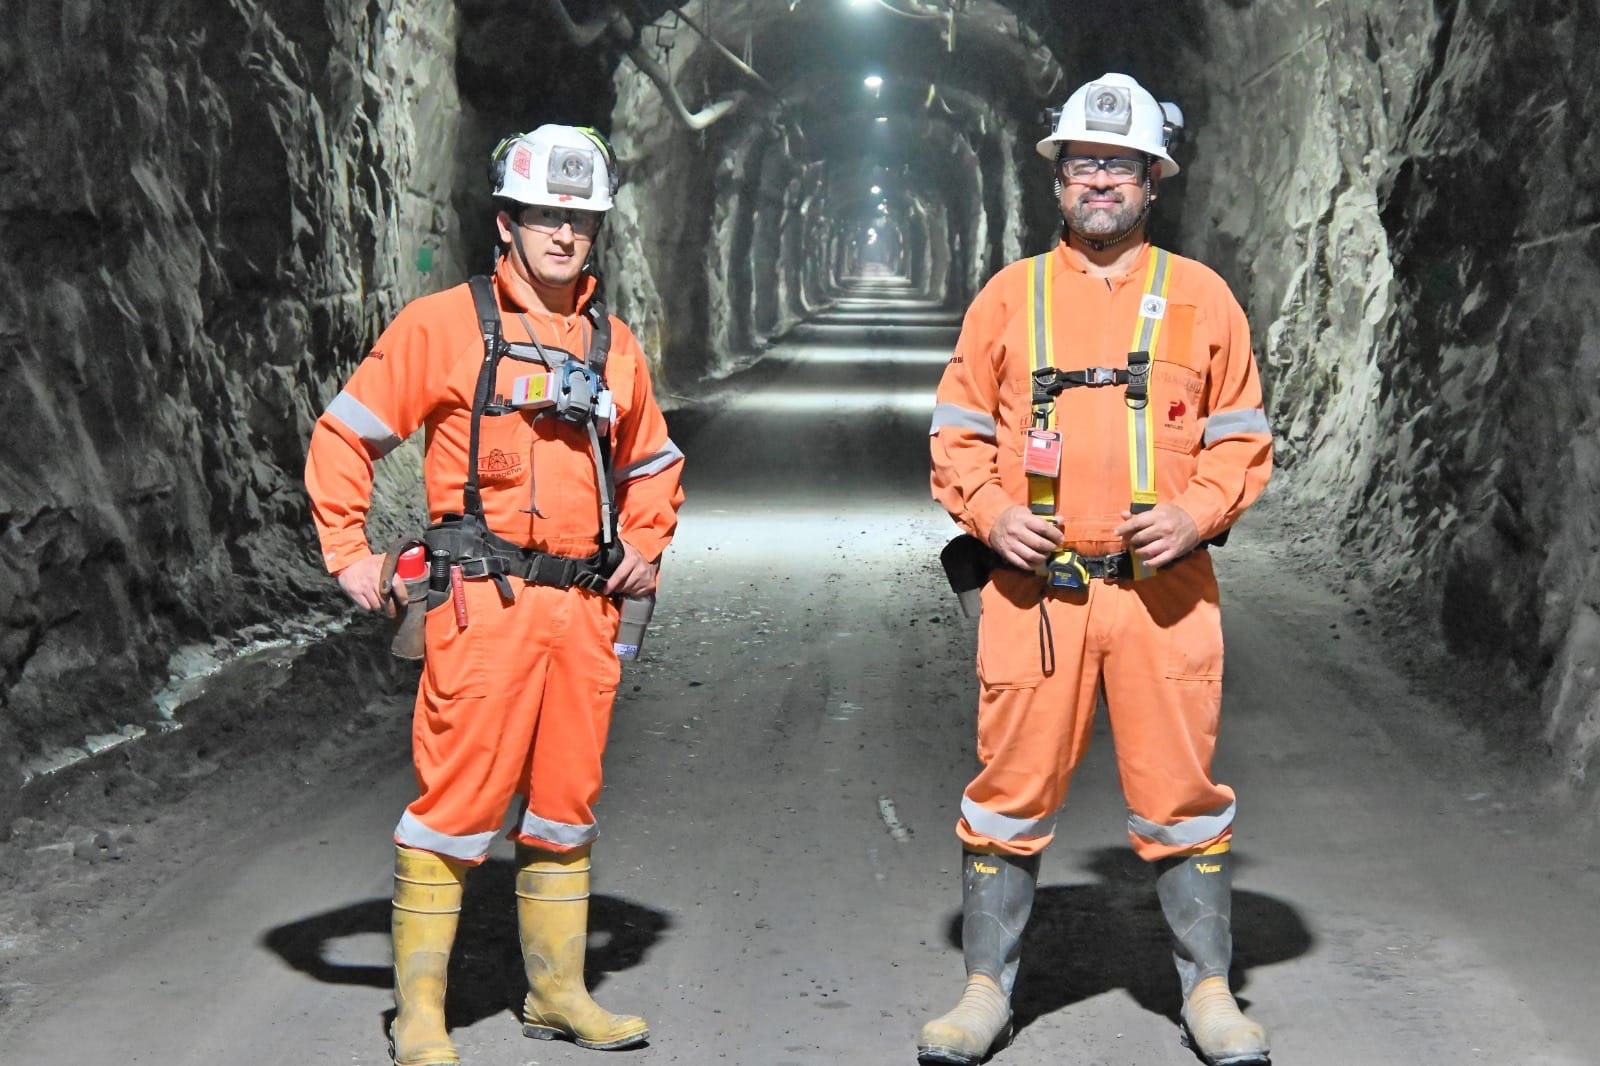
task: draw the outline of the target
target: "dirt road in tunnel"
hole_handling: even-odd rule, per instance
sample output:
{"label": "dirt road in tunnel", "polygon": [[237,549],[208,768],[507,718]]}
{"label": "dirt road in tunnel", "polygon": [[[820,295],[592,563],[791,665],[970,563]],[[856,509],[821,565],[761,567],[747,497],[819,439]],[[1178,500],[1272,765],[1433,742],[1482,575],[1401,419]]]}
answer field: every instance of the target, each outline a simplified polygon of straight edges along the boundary
{"label": "dirt road in tunnel", "polygon": [[[686,505],[643,661],[626,667],[613,727],[596,865],[590,983],[602,1004],[649,1018],[651,1045],[611,1056],[522,1038],[511,1008],[521,997],[507,844],[473,875],[452,970],[449,1015],[466,1064],[729,1063],[741,1066],[912,1063],[919,1024],[951,1005],[960,988],[957,802],[974,766],[973,625],[960,617],[935,560],[953,527],[926,495],[926,432],[935,385],[959,323],[879,280],[797,330],[725,388],[718,403],[674,412],[674,435],[688,455]],[[1399,671],[1360,606],[1313,579],[1269,497],[1218,554],[1230,643],[1219,776],[1239,790],[1236,987],[1286,1066],[1500,1063],[1576,1066],[1600,1062],[1591,1015],[1600,938],[1600,865],[1529,792],[1524,777],[1454,725],[1445,703]],[[199,802],[229,817],[192,823],[170,843],[190,861],[106,881],[125,901],[83,918],[72,951],[32,950],[5,970],[0,1059],[7,1064],[384,1064],[390,829],[413,788],[402,743],[408,698],[388,696],[382,761],[261,798],[244,779],[213,773]],[[1018,1036],[997,1064],[1193,1064],[1173,1025],[1176,985],[1148,872],[1129,853],[1105,716],[1046,858],[1017,988]]]}

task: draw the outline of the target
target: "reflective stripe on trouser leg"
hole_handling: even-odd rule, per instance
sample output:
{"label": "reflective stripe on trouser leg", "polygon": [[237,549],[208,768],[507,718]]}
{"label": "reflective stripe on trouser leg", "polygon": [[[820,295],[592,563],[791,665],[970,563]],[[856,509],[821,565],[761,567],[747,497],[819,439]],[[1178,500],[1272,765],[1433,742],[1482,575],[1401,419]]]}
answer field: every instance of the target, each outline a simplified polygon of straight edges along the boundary
{"label": "reflective stripe on trouser leg", "polygon": [[[591,805],[600,788],[599,750],[603,748],[618,665],[610,648],[617,610],[605,598],[575,590],[527,586],[514,579],[515,600],[506,604],[491,581],[466,581],[468,627],[457,629],[454,612],[445,607],[429,612],[426,621],[427,651],[413,724],[413,752],[420,792],[396,827],[396,841],[470,862],[481,861],[501,825],[512,797],[526,791],[543,716],[579,720],[575,735],[591,737],[589,744],[578,744],[540,786],[538,816],[563,826],[563,839],[548,842],[555,848],[573,847],[573,839],[595,833]],[[577,687],[589,695],[581,704],[545,707],[551,674],[590,679]],[[572,726],[551,725],[547,732],[558,738]]]}
{"label": "reflective stripe on trouser leg", "polygon": [[956,834],[970,850],[1025,855],[1040,853],[1053,839],[1056,813],[1066,796],[1072,775],[1087,748],[1095,707],[1101,649],[1085,637],[1093,623],[1102,581],[1069,598],[1051,597],[1049,604],[1055,670],[1047,677],[1042,672],[1039,647],[1039,607],[1029,605],[1029,591],[1039,584],[1031,575],[998,571],[985,590],[979,625],[979,670],[978,753],[984,767],[965,790]]}
{"label": "reflective stripe on trouser leg", "polygon": [[1223,648],[1217,589],[1209,553],[1199,551],[1165,569],[1150,581],[1107,586],[1106,600],[1117,599],[1113,635],[1102,671],[1120,778],[1129,811],[1129,838],[1140,857],[1148,861],[1191,852],[1226,839],[1231,831],[1235,797],[1230,787],[1216,783],[1210,776],[1219,723]]}
{"label": "reflective stripe on trouser leg", "polygon": [[545,674],[541,697],[543,710],[536,725],[533,744],[519,789],[527,798],[527,807],[516,837],[521,843],[556,851],[586,846],[599,836],[593,806],[602,791],[604,754],[621,666],[612,648],[619,622],[618,608],[610,598],[574,591],[562,594],[571,608],[567,636],[556,658],[557,666]]}

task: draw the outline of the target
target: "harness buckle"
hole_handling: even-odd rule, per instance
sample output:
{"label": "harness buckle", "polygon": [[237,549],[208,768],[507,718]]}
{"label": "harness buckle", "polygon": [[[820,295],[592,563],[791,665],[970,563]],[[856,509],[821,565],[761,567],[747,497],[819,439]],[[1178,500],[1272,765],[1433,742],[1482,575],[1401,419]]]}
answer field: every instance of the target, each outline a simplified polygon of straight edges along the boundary
{"label": "harness buckle", "polygon": [[1085,369],[1085,385],[1092,387],[1110,386],[1117,383],[1117,369],[1105,367],[1090,367]]}
{"label": "harness buckle", "polygon": [[1035,369],[1031,373],[1033,387],[1032,398],[1035,406],[1046,404],[1067,387],[1061,371],[1052,365]]}
{"label": "harness buckle", "polygon": [[496,561],[486,557],[455,559],[455,565],[459,567],[462,578],[473,579],[499,576],[502,571],[498,568],[492,565]]}

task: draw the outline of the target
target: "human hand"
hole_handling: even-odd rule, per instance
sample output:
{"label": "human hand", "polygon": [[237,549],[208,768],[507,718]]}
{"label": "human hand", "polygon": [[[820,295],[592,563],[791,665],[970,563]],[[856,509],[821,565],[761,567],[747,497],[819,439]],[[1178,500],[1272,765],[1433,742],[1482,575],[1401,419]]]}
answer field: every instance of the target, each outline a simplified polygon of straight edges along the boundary
{"label": "human hand", "polygon": [[1014,505],[999,514],[989,533],[989,544],[1008,564],[1026,570],[1037,570],[1054,552],[1062,540],[1062,532],[1047,519],[1032,513],[1027,506]]}
{"label": "human hand", "polygon": [[1135,514],[1126,510],[1121,513],[1123,521],[1114,531],[1143,563],[1153,569],[1176,561],[1194,549],[1200,539],[1196,524],[1186,511],[1172,503],[1158,503],[1151,510]]}
{"label": "human hand", "polygon": [[603,591],[608,595],[646,596],[656,592],[658,576],[658,565],[645,560],[641,552],[624,540],[622,544],[624,553],[623,559],[607,581]]}
{"label": "human hand", "polygon": [[375,554],[352,564],[339,572],[336,577],[340,586],[358,606],[370,611],[383,609],[392,616],[395,612],[395,604],[404,605],[407,599],[404,583],[397,577],[391,578],[390,585],[392,600],[382,594],[380,587],[386,557],[381,554]]}

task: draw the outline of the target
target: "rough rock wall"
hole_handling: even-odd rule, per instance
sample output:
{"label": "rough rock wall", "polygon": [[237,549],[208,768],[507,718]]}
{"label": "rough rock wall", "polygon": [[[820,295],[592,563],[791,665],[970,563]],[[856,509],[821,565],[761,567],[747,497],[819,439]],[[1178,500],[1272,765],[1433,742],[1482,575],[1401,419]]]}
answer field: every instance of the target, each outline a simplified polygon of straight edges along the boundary
{"label": "rough rock wall", "polygon": [[453,6],[446,0],[395,0],[342,4],[298,0],[22,2],[10,5],[0,46],[0,103],[8,117],[0,163],[0,224],[9,253],[0,266],[0,520],[6,550],[0,563],[0,794],[38,754],[113,732],[159,717],[149,695],[166,680],[178,647],[278,635],[274,623],[324,595],[299,481],[311,421],[382,320],[433,282],[417,268],[419,249],[428,248],[434,276],[451,271],[456,258],[455,222],[445,207],[453,162]]}
{"label": "rough rock wall", "polygon": [[615,312],[633,329],[658,367],[663,353],[671,351],[673,357],[661,372],[670,380],[691,381],[717,369],[718,355],[709,337],[708,293],[703,266],[716,249],[709,244],[713,201],[704,191],[711,188],[718,158],[706,150],[703,135],[687,135],[675,122],[656,88],[631,60],[623,60],[615,72],[616,98],[611,139],[627,178],[608,223],[607,243],[601,254]]}
{"label": "rough rock wall", "polygon": [[1507,665],[1506,706],[1488,726],[1512,744],[1542,737],[1566,765],[1568,782],[1583,783],[1600,745],[1600,356],[1600,185],[1591,162],[1600,147],[1600,13],[1589,3],[1494,0],[1394,6],[1328,3],[1311,10],[1283,0],[1214,16],[1207,67],[1236,74],[1211,85],[1191,171],[1185,235],[1242,288],[1256,326],[1290,492],[1320,524],[1331,524],[1359,564],[1359,584],[1389,607],[1421,621],[1460,655]]}

